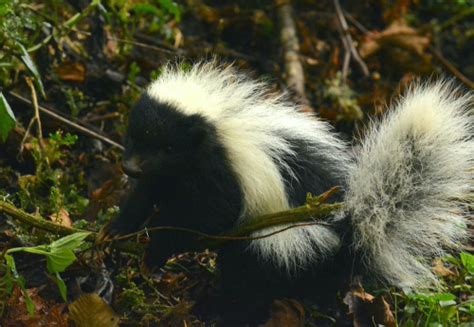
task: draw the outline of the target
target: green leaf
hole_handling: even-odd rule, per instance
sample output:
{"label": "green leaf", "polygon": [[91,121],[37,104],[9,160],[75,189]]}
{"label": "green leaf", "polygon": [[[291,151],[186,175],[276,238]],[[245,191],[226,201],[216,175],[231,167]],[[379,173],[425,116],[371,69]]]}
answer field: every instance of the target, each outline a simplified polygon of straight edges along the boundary
{"label": "green leaf", "polygon": [[43,97],[47,97],[46,96],[41,78],[40,74],[37,68],[28,52],[25,47],[21,44],[17,42],[18,45],[22,54],[21,58],[23,62],[30,72],[33,74],[36,86],[40,91]]}
{"label": "green leaf", "polygon": [[463,265],[467,270],[470,274],[474,274],[474,255],[470,254],[466,252],[462,252],[460,255],[461,261]]}
{"label": "green leaf", "polygon": [[[33,316],[35,313],[35,306],[26,288],[24,279],[19,275],[16,266],[13,256],[8,254],[4,254],[5,261],[9,269],[13,275],[13,279],[20,288],[23,294],[28,313]],[[9,293],[12,291],[12,285],[9,284],[7,280],[7,289]]]}
{"label": "green leaf", "polygon": [[85,238],[91,234],[90,232],[78,232],[64,237],[51,243],[50,247],[52,252],[55,249],[61,248],[66,249],[73,250],[79,247],[82,243]]}
{"label": "green leaf", "polygon": [[450,301],[439,301],[439,305],[442,307],[452,306],[456,305],[456,301],[452,300],[448,300]]}
{"label": "green leaf", "polygon": [[61,277],[59,273],[56,273],[55,276],[55,281],[59,289],[60,293],[61,296],[65,303],[66,301],[67,303],[67,287],[64,281]]}
{"label": "green leaf", "polygon": [[76,257],[72,250],[65,248],[57,248],[47,255],[47,268],[50,273],[54,273],[61,272],[65,271],[67,267],[71,265],[76,259]]}
{"label": "green leaf", "polygon": [[91,233],[89,232],[78,232],[73,234],[72,234],[55,241],[50,244],[50,251],[47,256],[47,268],[50,273],[62,272],[77,259],[73,251],[81,245],[86,237]]}
{"label": "green leaf", "polygon": [[434,298],[438,301],[451,301],[456,299],[456,296],[454,294],[448,293],[435,293],[437,294],[433,294],[433,298]]}
{"label": "green leaf", "polygon": [[15,278],[19,278],[17,277],[19,276],[17,271],[15,262],[13,256],[9,255],[10,254],[5,254],[4,257],[7,265],[10,270],[13,274],[14,279]]}
{"label": "green leaf", "polygon": [[5,261],[8,269],[7,268],[7,273],[5,277],[6,279],[6,286],[8,294],[10,294],[13,290],[13,284],[19,277],[19,275],[17,271],[15,262],[13,256],[12,256],[8,254],[4,254]]}
{"label": "green leaf", "polygon": [[147,14],[152,15],[157,17],[161,17],[163,16],[163,12],[158,8],[150,4],[144,3],[138,3],[133,6],[133,10],[136,14],[141,15]]}
{"label": "green leaf", "polygon": [[171,0],[159,0],[160,5],[166,10],[170,13],[174,15],[175,18],[178,23],[181,21],[181,9],[178,4]]}
{"label": "green leaf", "polygon": [[16,279],[16,281],[21,290],[25,300],[26,308],[27,306],[27,311],[29,315],[34,316],[35,314],[35,306],[27,290],[25,285],[26,285],[24,278],[20,276],[20,277]]}
{"label": "green leaf", "polygon": [[15,127],[16,123],[16,119],[12,110],[3,94],[3,93],[0,92],[0,140],[1,142],[5,142],[7,138],[10,131]]}

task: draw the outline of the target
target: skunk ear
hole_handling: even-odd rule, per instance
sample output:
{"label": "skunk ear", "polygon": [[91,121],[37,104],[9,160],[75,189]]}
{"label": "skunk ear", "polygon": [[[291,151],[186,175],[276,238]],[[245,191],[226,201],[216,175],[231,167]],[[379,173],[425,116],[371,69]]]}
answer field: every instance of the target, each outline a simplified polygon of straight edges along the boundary
{"label": "skunk ear", "polygon": [[196,126],[192,126],[189,130],[189,133],[193,144],[194,144],[198,146],[204,143],[207,138],[208,134],[208,132],[205,126],[199,125],[194,125]]}
{"label": "skunk ear", "polygon": [[209,128],[201,116],[197,115],[193,115],[189,117],[190,119],[189,123],[190,123],[189,127],[188,132],[193,144],[198,145],[198,146],[204,143],[207,138],[209,133],[208,128]]}

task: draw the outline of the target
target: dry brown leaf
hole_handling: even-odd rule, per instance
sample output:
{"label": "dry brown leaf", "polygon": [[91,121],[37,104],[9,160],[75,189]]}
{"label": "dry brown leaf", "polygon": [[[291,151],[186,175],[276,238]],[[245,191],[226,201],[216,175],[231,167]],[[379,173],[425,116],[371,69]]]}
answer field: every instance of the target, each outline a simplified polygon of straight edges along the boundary
{"label": "dry brown leaf", "polygon": [[114,327],[119,326],[120,318],[106,302],[98,295],[94,293],[89,294],[84,294],[68,306],[70,314],[69,316],[71,320],[73,320],[78,327]]}
{"label": "dry brown leaf", "polygon": [[65,62],[56,68],[56,72],[61,80],[70,82],[81,83],[85,82],[86,76],[86,68],[84,64],[75,62]]}
{"label": "dry brown leaf", "polygon": [[117,40],[113,34],[110,30],[110,27],[107,27],[103,30],[105,30],[106,36],[106,41],[107,39],[104,49],[104,53],[109,60],[111,60],[116,57],[119,52],[119,45]]}
{"label": "dry brown leaf", "polygon": [[52,214],[48,217],[52,220],[51,221],[62,226],[68,227],[72,227],[72,221],[67,210],[63,208],[62,208],[57,212]]}
{"label": "dry brown leaf", "polygon": [[375,297],[365,291],[360,284],[359,285],[355,285],[351,291],[347,293],[344,299],[344,303],[349,306],[349,313],[353,318],[353,322],[355,327],[371,326],[380,324],[388,327],[392,327],[396,326],[394,317],[389,305],[382,296]]}
{"label": "dry brown leaf", "polygon": [[373,55],[383,48],[396,47],[404,49],[420,56],[424,56],[426,50],[430,44],[431,41],[429,37],[421,35],[413,28],[407,25],[404,20],[397,20],[392,23],[383,32],[373,32],[367,35],[361,43],[359,47],[359,52],[362,58],[366,58]]}
{"label": "dry brown leaf", "polygon": [[270,319],[265,322],[261,327],[275,327],[286,326],[303,327],[305,320],[305,311],[303,307],[300,303],[295,300],[291,299],[286,299],[282,300],[276,300],[272,303],[271,314]]}
{"label": "dry brown leaf", "polygon": [[68,327],[68,316],[66,312],[64,314],[65,304],[59,304],[47,301],[40,296],[37,288],[29,289],[28,293],[34,304],[34,316],[29,315],[26,308],[25,298],[21,290],[16,286],[7,302],[7,308],[5,316],[1,319],[1,326],[10,327],[17,327],[21,326],[32,327],[47,326]]}
{"label": "dry brown leaf", "polygon": [[193,11],[202,19],[207,23],[210,24],[216,23],[220,19],[220,15],[218,11],[210,6],[204,4],[202,0],[187,0],[187,4],[191,9]]}
{"label": "dry brown leaf", "polygon": [[[92,192],[89,203],[82,217],[88,221],[94,221],[101,210],[106,210],[106,209],[119,204],[124,195],[128,190],[120,177],[118,170],[107,166],[100,166],[94,173],[94,177],[100,180],[114,174],[113,178],[106,181]],[[90,189],[96,186],[91,182]]]}
{"label": "dry brown leaf", "polygon": [[441,259],[437,259],[436,261],[435,259],[433,270],[436,275],[444,277],[450,276],[454,276],[457,274],[446,267]]}

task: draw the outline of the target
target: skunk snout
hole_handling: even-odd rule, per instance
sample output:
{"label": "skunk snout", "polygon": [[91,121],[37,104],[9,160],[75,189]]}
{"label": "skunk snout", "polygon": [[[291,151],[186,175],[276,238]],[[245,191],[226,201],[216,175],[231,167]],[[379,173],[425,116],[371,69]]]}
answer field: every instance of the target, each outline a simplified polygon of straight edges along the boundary
{"label": "skunk snout", "polygon": [[129,157],[131,158],[124,159],[122,162],[122,169],[124,173],[133,178],[137,178],[141,176],[142,174],[141,162],[139,158],[135,157]]}

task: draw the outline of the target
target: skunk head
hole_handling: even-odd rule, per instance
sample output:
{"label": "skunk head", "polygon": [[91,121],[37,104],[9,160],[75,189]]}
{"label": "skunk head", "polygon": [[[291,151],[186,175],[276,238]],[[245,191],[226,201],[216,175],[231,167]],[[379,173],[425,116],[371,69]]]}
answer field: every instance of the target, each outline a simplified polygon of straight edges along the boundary
{"label": "skunk head", "polygon": [[126,148],[122,164],[124,172],[131,177],[159,177],[166,176],[170,177],[184,174],[195,168],[200,162],[199,158],[203,158],[203,154],[209,149],[206,142],[213,133],[212,128],[200,114],[184,115],[171,105],[151,98],[145,93],[132,110],[126,140]]}

